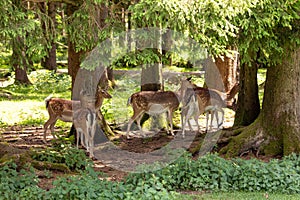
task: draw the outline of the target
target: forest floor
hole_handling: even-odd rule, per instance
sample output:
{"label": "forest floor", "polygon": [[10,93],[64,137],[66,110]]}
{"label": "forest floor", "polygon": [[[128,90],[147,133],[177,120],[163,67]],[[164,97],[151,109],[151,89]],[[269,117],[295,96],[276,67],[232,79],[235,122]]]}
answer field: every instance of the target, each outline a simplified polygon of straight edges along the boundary
{"label": "forest floor", "polygon": [[[95,151],[95,156],[100,159],[93,159],[95,171],[99,171],[105,173],[108,179],[114,181],[120,181],[131,169],[130,167],[140,164],[153,163],[162,157],[159,151],[169,144],[172,144],[171,148],[183,147],[191,152],[195,148],[202,142],[206,135],[203,130],[199,133],[188,131],[186,131],[186,137],[183,139],[181,135],[181,131],[175,131],[176,136],[167,135],[166,131],[160,131],[151,137],[146,138],[132,137],[128,140],[124,134],[118,134],[109,140],[109,146],[107,146],[107,141],[97,145],[99,149]],[[44,149],[51,146],[51,142],[52,136],[47,136],[48,144],[43,143],[43,127],[27,126],[21,126],[15,125],[1,129],[0,141],[8,142],[10,146],[17,149],[27,150],[38,149]],[[58,171],[51,171],[52,175],[50,178],[42,176],[40,177],[40,188],[49,189],[53,187],[52,182],[59,177],[67,175],[65,173]],[[193,155],[195,159],[199,156],[198,152]],[[111,147],[112,143],[117,148]]]}

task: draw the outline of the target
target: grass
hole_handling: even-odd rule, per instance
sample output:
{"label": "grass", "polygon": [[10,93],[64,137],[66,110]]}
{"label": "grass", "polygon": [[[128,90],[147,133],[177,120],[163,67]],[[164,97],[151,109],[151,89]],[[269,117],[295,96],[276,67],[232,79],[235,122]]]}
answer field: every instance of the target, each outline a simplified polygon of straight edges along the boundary
{"label": "grass", "polygon": [[[24,100],[18,101],[15,100],[11,101],[0,101],[0,105],[1,111],[2,113],[0,117],[0,121],[7,124],[7,125],[22,124],[27,124],[29,125],[38,124],[45,120],[47,115],[45,108],[44,102],[29,100]],[[36,123],[31,123],[33,122],[38,122]]]}
{"label": "grass", "polygon": [[214,193],[194,194],[182,194],[178,196],[178,199],[187,200],[260,200],[264,199],[279,200],[296,200],[300,199],[300,195],[298,194],[289,195],[287,194],[270,194],[262,192],[222,192],[218,193]]}
{"label": "grass", "polygon": [[[0,119],[0,126],[11,126],[16,124],[21,125],[34,125],[38,126],[43,125],[48,118],[48,114],[46,110],[44,100],[47,96],[51,94],[57,97],[70,98],[71,92],[69,89],[71,81],[69,76],[65,74],[56,74],[46,70],[38,70],[30,73],[29,78],[33,85],[17,85],[13,84],[13,76],[5,82],[7,86],[1,89],[1,91],[10,94],[10,98],[0,97],[0,108],[1,112]],[[65,127],[69,127],[69,125],[63,122],[59,122],[55,125]]]}

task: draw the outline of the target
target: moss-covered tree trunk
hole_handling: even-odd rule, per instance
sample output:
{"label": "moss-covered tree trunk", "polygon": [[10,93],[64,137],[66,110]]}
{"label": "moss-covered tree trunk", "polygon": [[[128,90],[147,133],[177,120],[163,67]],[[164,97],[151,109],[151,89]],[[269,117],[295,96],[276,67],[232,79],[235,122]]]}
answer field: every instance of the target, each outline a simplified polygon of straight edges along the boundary
{"label": "moss-covered tree trunk", "polygon": [[258,154],[275,156],[276,155],[287,155],[293,152],[300,153],[300,100],[300,47],[298,49],[291,53],[291,58],[285,57],[281,65],[271,67],[268,69],[264,96],[263,107],[259,116],[251,125],[242,130],[242,131],[239,135],[232,138],[227,146],[222,149],[221,153],[225,153],[229,156],[235,156],[252,151]]}

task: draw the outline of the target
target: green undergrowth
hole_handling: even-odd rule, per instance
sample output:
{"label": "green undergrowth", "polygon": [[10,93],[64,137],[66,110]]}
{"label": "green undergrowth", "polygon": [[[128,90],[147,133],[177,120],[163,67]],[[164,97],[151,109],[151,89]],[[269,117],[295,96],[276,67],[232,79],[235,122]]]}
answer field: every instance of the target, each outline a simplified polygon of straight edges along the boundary
{"label": "green undergrowth", "polygon": [[[27,100],[40,101],[45,99],[48,95],[52,94],[59,97],[66,97],[70,96],[71,92],[70,88],[71,84],[71,79],[69,75],[62,73],[56,73],[52,71],[46,70],[38,70],[30,73],[28,76],[32,84],[25,85],[15,84],[10,84],[4,88],[1,89],[5,90],[9,95],[9,100],[16,100],[18,101],[23,100]],[[1,100],[8,100],[4,97],[1,97]],[[14,79],[13,75],[10,80]]]}
{"label": "green undergrowth", "polygon": [[[42,189],[38,185],[39,180],[33,169],[22,170],[18,170],[16,166],[12,164],[8,164],[0,168],[0,199],[261,199],[269,197],[273,199],[299,199],[300,187],[300,156],[293,154],[280,160],[275,159],[268,162],[263,162],[256,159],[246,160],[238,159],[226,160],[215,154],[208,154],[195,160],[191,159],[190,155],[185,153],[173,163],[157,171],[141,173],[131,173],[121,181],[109,181],[103,174],[96,172],[92,168],[88,166],[74,174],[61,177],[57,179],[53,182],[53,188],[47,191]],[[190,194],[183,194],[179,191],[200,191]],[[148,169],[152,166],[143,166]]]}
{"label": "green undergrowth", "polygon": [[78,149],[71,144],[72,142],[69,140],[62,138],[58,140],[52,142],[52,147],[49,147],[45,149],[39,150],[33,150],[32,153],[31,157],[35,160],[44,162],[57,164],[61,164],[65,165],[68,170],[73,171],[80,171],[92,166],[92,160],[88,159],[86,155],[84,150],[80,149]]}
{"label": "green undergrowth", "polygon": [[243,191],[247,192],[260,191],[285,193],[289,194],[300,193],[300,156],[293,154],[289,156],[285,157],[281,160],[274,159],[269,162],[263,162],[256,159],[247,160],[239,159],[226,160],[215,154],[209,154],[193,161],[189,155],[185,155],[179,158],[177,161],[162,169],[151,173],[131,174],[127,179],[127,183],[135,183],[140,179],[145,180],[145,183],[154,179],[162,184],[166,188],[169,190],[185,190],[208,191],[220,191],[224,192],[233,191]]}
{"label": "green undergrowth", "polygon": [[[48,116],[45,106],[44,100],[47,96],[51,95],[57,97],[68,98],[69,100],[71,94],[70,85],[71,85],[71,81],[70,77],[66,74],[60,73],[56,73],[51,71],[45,70],[38,70],[30,73],[29,77],[32,84],[28,85],[11,84],[1,89],[6,95],[0,95],[0,107],[1,111],[0,120],[0,126],[2,127],[11,126],[16,124],[21,125],[34,125],[38,126],[43,124],[47,120]],[[58,124],[59,126],[65,124]],[[13,77],[9,78],[13,80]]]}

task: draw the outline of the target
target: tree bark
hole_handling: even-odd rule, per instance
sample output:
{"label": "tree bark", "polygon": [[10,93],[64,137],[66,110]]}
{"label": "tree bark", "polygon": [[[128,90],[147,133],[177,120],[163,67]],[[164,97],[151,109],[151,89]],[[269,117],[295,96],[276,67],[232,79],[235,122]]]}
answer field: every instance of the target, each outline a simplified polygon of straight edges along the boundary
{"label": "tree bark", "polygon": [[11,59],[11,63],[14,69],[15,73],[15,84],[31,84],[27,74],[27,69],[30,68],[30,63],[31,63],[28,59],[27,61],[26,48],[22,39],[21,37],[17,37],[13,39],[13,48],[12,46],[13,51]]}
{"label": "tree bark", "polygon": [[[52,43],[51,41],[51,46],[52,46],[48,53],[48,54],[45,58],[41,63],[41,64],[43,67],[43,68],[51,70],[55,70],[57,69],[56,56],[56,44],[53,39]],[[40,3],[44,13],[48,15],[51,19],[54,25],[56,24],[56,16],[55,18],[56,12],[56,4],[57,3],[53,2],[44,3]],[[46,32],[45,24],[41,25],[43,26],[45,37],[47,33]],[[48,10],[46,10],[46,3],[48,6]]]}
{"label": "tree bark", "polygon": [[162,69],[161,64],[152,64],[154,65],[149,65],[145,68],[142,69],[141,82],[141,91],[154,91],[163,90],[162,75]]}
{"label": "tree bark", "polygon": [[[76,51],[75,44],[72,43],[68,37],[68,74],[71,76],[72,80],[72,90],[74,85],[77,73],[80,67],[81,59],[81,58],[84,53],[83,51]],[[70,5],[68,5],[67,8],[67,15],[70,16],[78,9],[78,7]],[[73,97],[73,94],[72,95]]]}
{"label": "tree bark", "polygon": [[232,138],[227,146],[222,149],[221,153],[225,153],[229,156],[234,156],[249,152],[250,151],[254,151],[258,154],[273,156],[280,155],[287,155],[293,152],[296,153],[300,153],[300,137],[299,133],[300,129],[300,105],[299,101],[300,95],[300,48],[299,48],[291,53],[291,57],[285,57],[282,63],[277,66],[270,67],[267,72],[264,100],[263,101],[263,106],[259,116],[253,123],[242,131],[240,135]]}
{"label": "tree bark", "polygon": [[[76,51],[75,44],[70,41],[70,39],[69,38],[68,45],[68,74],[71,75],[72,79],[72,99],[75,100],[79,100],[79,92],[80,94],[79,88],[74,88],[76,77],[80,68],[81,60],[82,56],[87,52],[83,51]],[[100,109],[100,115],[99,120],[101,128],[104,130],[107,135],[114,135],[113,131],[111,129],[105,120]],[[67,14],[69,16],[73,14],[78,8],[78,7],[70,5],[68,5]],[[103,89],[107,89],[107,87],[100,84],[102,84],[106,85],[105,83],[100,80],[99,86]],[[70,131],[70,134],[74,134],[76,138],[76,136],[73,125]],[[108,9],[103,3],[103,8],[102,6],[101,11],[106,12],[104,11]],[[86,80],[87,77],[77,77],[82,79],[82,81]],[[103,15],[100,15],[100,22],[104,21],[104,19],[102,19]],[[96,70],[94,76],[98,77],[101,74],[97,74]],[[104,81],[108,79],[106,77],[106,79]],[[100,24],[103,25],[104,27],[104,24]]]}
{"label": "tree bark", "polygon": [[237,83],[238,79],[238,53],[236,52],[230,57],[226,56],[222,59],[219,57],[217,57],[215,63],[218,69],[222,79],[223,84],[223,88],[218,88],[218,86],[217,85],[214,89],[220,90],[220,91],[224,89],[224,92],[229,92],[233,86]]}
{"label": "tree bark", "polygon": [[240,88],[239,92],[238,99],[237,109],[235,117],[234,126],[246,126],[251,124],[256,119],[259,114],[260,110],[260,105],[258,93],[257,74],[257,66],[254,62],[251,67],[244,64],[241,66],[240,77]]}

